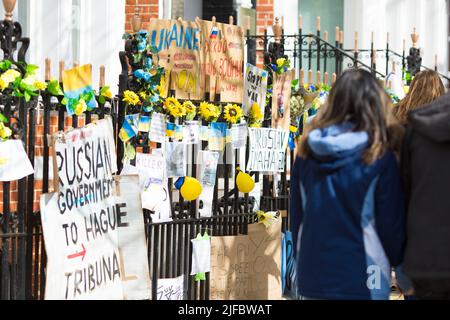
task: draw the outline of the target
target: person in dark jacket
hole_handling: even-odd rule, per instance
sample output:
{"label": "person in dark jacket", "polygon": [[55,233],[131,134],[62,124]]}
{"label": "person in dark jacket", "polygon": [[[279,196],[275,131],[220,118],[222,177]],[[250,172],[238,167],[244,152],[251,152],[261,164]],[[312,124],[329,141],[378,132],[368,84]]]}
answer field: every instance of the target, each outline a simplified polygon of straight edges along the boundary
{"label": "person in dark jacket", "polygon": [[402,173],[404,178],[406,199],[408,204],[407,211],[407,242],[403,268],[404,272],[412,280],[415,290],[416,298],[421,299],[450,299],[450,146],[450,93],[431,104],[409,114],[409,123],[402,152]]}
{"label": "person in dark jacket", "polygon": [[320,111],[318,115],[309,125],[299,144],[299,154],[294,165],[291,180],[291,226],[297,248],[297,280],[298,292],[302,299],[337,300],[387,300],[390,295],[391,266],[398,266],[402,261],[405,238],[405,212],[401,177],[392,145],[395,130],[390,130],[395,122],[389,114],[390,100],[377,80],[365,70],[350,70],[343,73],[332,88],[327,104]]}

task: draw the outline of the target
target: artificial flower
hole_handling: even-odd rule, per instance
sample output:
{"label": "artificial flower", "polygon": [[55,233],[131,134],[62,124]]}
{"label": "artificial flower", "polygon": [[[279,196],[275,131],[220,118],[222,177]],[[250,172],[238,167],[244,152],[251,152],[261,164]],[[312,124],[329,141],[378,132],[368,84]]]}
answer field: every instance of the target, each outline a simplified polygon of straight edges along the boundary
{"label": "artificial flower", "polygon": [[186,111],[185,109],[177,99],[173,97],[170,97],[165,100],[164,105],[169,114],[176,118],[178,118],[186,115]]}
{"label": "artificial flower", "polygon": [[80,99],[75,105],[74,107],[74,111],[75,115],[79,116],[84,113],[87,109],[87,106],[85,101],[84,99]]}
{"label": "artificial flower", "polygon": [[250,118],[255,121],[260,121],[263,119],[263,115],[260,108],[258,103],[253,103],[252,107],[250,109]]}
{"label": "artificial flower", "polygon": [[196,106],[190,101],[185,101],[183,104],[184,109],[186,110],[186,114],[195,114],[196,112]]}
{"label": "artificial flower", "polygon": [[276,60],[276,64],[278,68],[280,68],[284,67],[285,63],[286,63],[286,59],[284,58],[280,58]]}
{"label": "artificial flower", "polygon": [[107,89],[102,92],[102,95],[107,98],[112,99],[112,93],[110,89],[109,90],[109,86]]}
{"label": "artificial flower", "polygon": [[224,118],[228,123],[233,124],[239,123],[241,119],[243,114],[242,108],[235,104],[229,104],[224,107]]}
{"label": "artificial flower", "polygon": [[0,138],[3,140],[5,140],[9,138],[12,134],[12,130],[8,127],[4,125],[4,124],[0,122]]}
{"label": "artificial flower", "polygon": [[211,104],[206,102],[202,102],[199,107],[199,111],[200,117],[206,121],[217,121],[217,120],[220,116],[221,111],[219,107],[213,104]]}
{"label": "artificial flower", "polygon": [[33,85],[37,90],[45,90],[47,88],[47,84],[44,82],[36,80]]}
{"label": "artificial flower", "polygon": [[146,92],[145,91],[141,91],[140,93],[139,91],[139,96],[144,100],[146,100],[147,96]]}
{"label": "artificial flower", "polygon": [[124,96],[123,101],[131,105],[136,106],[140,101],[140,100],[137,94],[132,91],[128,90],[127,89],[124,93]]}
{"label": "artificial flower", "polygon": [[4,81],[4,80],[0,78],[0,90],[2,91],[10,85]]}
{"label": "artificial flower", "polygon": [[248,125],[250,126],[248,127],[255,128],[261,128],[262,124],[260,123],[252,123]]}
{"label": "artificial flower", "polygon": [[137,69],[139,70],[134,71],[134,75],[136,78],[144,80],[145,82],[149,82],[149,81],[152,76],[149,72],[147,72],[142,69]]}
{"label": "artificial flower", "polygon": [[3,81],[9,85],[9,83],[14,82],[16,78],[20,77],[21,75],[21,73],[16,70],[12,69],[9,69],[0,76],[0,77]]}
{"label": "artificial flower", "polygon": [[278,213],[276,212],[269,212],[257,211],[256,215],[258,219],[258,222],[262,224],[267,228],[271,226],[277,219]]}

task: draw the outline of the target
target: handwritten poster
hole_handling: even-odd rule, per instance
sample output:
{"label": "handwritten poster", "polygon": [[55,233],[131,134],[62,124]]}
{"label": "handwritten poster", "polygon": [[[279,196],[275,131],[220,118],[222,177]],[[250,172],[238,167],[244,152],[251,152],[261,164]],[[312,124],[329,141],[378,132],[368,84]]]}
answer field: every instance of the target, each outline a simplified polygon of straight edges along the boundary
{"label": "handwritten poster", "polygon": [[254,103],[258,104],[261,110],[261,113],[264,114],[266,99],[267,86],[268,76],[267,71],[256,67],[251,64],[247,63],[246,68],[244,87],[244,95],[242,107],[246,115]]}
{"label": "handwritten poster", "polygon": [[211,300],[281,300],[281,222],[280,220],[269,228],[261,224],[255,224],[249,225],[248,235],[217,237],[212,237],[211,250],[210,295]]}
{"label": "handwritten poster", "polygon": [[248,133],[249,131],[250,144],[249,148],[250,150],[249,159],[247,163],[247,172],[283,172],[285,168],[285,160],[286,152],[289,136],[289,131],[283,130],[264,128],[249,128]]}
{"label": "handwritten poster", "polygon": [[157,300],[167,300],[171,301],[178,300],[184,300],[184,275],[175,278],[171,279],[158,279],[157,294]]}
{"label": "handwritten poster", "polygon": [[220,92],[215,92],[221,94],[221,102],[227,102],[242,103],[243,94],[244,44],[243,29],[239,26],[208,21],[200,20],[199,23],[201,27],[202,35],[202,69],[205,75],[215,79],[220,79]]}
{"label": "handwritten poster", "polygon": [[175,94],[177,99],[202,100],[204,97],[204,77],[200,68],[201,60],[201,34],[200,27],[196,22],[158,19],[150,19],[148,30],[150,43],[158,49],[160,58],[162,64],[170,73],[171,88],[175,90]]}
{"label": "handwritten poster", "polygon": [[162,143],[165,142],[166,136],[166,124],[165,115],[154,112],[151,119],[150,134],[150,140],[154,142]]}
{"label": "handwritten poster", "polygon": [[0,181],[11,181],[18,180],[34,173],[33,167],[25,151],[22,140],[8,140],[0,143]]}
{"label": "handwritten poster", "polygon": [[110,117],[82,128],[54,135],[54,145],[53,166],[59,179],[55,179],[55,193],[43,195],[41,199],[41,217],[48,261],[45,298],[61,300],[84,299],[123,299],[122,271],[117,229],[122,226],[122,218],[127,210],[126,206],[117,206],[115,199],[115,183],[112,175],[117,171],[114,138],[111,118]]}
{"label": "handwritten poster", "polygon": [[289,130],[290,122],[290,109],[291,87],[293,72],[289,71],[280,75],[274,73],[273,85],[272,106],[272,128]]}

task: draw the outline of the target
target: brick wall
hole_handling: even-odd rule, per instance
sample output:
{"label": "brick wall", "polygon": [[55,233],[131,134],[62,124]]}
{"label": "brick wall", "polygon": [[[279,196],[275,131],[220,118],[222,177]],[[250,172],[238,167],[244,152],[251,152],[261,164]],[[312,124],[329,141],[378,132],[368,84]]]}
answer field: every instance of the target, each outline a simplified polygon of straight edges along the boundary
{"label": "brick wall", "polygon": [[[264,34],[265,25],[267,25],[267,28],[270,29],[274,22],[274,0],[257,0],[256,8],[257,16],[257,34],[260,35]],[[263,53],[259,50],[257,61],[258,66],[262,66],[263,62]],[[262,49],[262,46],[261,46],[256,49]]]}
{"label": "brick wall", "polygon": [[158,18],[159,6],[159,0],[126,0],[125,11],[126,18],[125,21],[125,28],[126,32],[131,33],[132,29],[131,20],[135,12],[135,8],[138,8],[140,16],[142,19],[142,29],[146,29],[148,23],[151,18]]}
{"label": "brick wall", "polygon": [[[44,153],[44,138],[43,115],[41,111],[39,117],[36,116],[35,120],[36,126],[35,151],[35,157],[42,157]],[[33,211],[39,211],[39,205],[40,197],[43,191],[43,180],[35,178],[34,184],[34,188]],[[10,183],[10,212],[17,212],[18,196],[18,182],[14,181]],[[57,112],[53,111],[50,118],[50,134],[54,133],[58,131],[58,119]],[[0,181],[0,213],[3,213],[3,183]],[[72,127],[72,118],[67,116],[65,117],[65,131]],[[85,125],[85,119],[83,115],[78,118],[78,126],[80,127]],[[49,192],[52,192],[53,181],[49,181]],[[42,172],[44,168],[38,168],[33,164],[36,173],[38,171]],[[48,154],[52,155],[52,150],[50,149]],[[96,119],[96,116],[92,116],[92,120]]]}

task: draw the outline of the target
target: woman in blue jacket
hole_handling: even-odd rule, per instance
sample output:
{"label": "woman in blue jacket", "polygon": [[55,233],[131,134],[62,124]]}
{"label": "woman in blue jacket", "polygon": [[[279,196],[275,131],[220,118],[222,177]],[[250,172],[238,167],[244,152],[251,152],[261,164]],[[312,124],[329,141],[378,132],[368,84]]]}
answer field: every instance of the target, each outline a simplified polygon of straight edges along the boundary
{"label": "woman in blue jacket", "polygon": [[389,300],[391,268],[402,263],[405,238],[405,213],[401,179],[394,150],[399,141],[401,130],[389,114],[390,100],[379,83],[369,72],[362,70],[349,70],[342,74],[331,90],[327,105],[322,108],[316,118],[309,124],[299,146],[299,154],[294,165],[291,181],[291,222],[294,240],[297,245],[297,278],[298,292],[303,299],[374,300]]}

